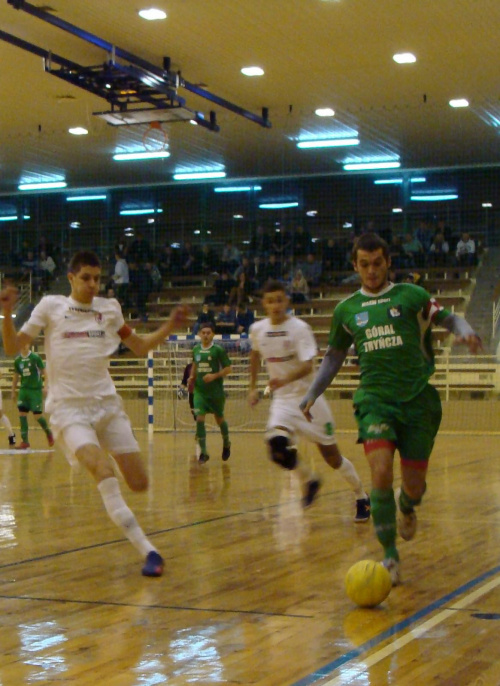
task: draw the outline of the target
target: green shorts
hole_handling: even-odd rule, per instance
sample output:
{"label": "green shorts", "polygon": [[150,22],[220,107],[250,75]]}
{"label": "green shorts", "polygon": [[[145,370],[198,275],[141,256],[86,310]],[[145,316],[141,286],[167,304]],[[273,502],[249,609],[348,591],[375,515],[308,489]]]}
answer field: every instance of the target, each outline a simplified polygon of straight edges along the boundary
{"label": "green shorts", "polygon": [[193,403],[195,416],[201,415],[212,414],[218,417],[224,417],[225,398],[224,396],[220,397],[210,397],[196,391],[195,388]]}
{"label": "green shorts", "polygon": [[437,391],[434,387],[428,384],[419,395],[407,402],[388,402],[377,397],[368,395],[360,402],[355,405],[355,416],[358,426],[358,441],[363,442],[369,440],[386,440],[395,443],[403,460],[428,462],[440,424],[442,416],[441,400]]}
{"label": "green shorts", "polygon": [[17,407],[22,411],[30,411],[34,413],[43,413],[43,395],[42,390],[20,388],[17,403]]}

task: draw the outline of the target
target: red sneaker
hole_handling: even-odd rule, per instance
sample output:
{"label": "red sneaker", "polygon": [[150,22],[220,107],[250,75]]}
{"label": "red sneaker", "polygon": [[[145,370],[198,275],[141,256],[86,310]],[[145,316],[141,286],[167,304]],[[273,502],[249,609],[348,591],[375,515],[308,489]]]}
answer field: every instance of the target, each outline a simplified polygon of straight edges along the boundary
{"label": "red sneaker", "polygon": [[15,446],[15,449],[18,450],[25,450],[30,448],[30,444],[27,442],[22,441],[20,444]]}
{"label": "red sneaker", "polygon": [[53,447],[55,442],[54,439],[53,435],[50,431],[47,435],[47,438],[49,447]]}

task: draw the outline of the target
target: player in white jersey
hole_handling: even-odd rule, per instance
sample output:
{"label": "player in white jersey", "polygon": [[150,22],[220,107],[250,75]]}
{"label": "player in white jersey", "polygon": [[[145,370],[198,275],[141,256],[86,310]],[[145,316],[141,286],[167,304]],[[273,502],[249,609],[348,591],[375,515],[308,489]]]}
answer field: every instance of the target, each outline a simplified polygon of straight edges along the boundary
{"label": "player in white jersey", "polygon": [[45,296],[35,307],[28,320],[17,333],[11,316],[17,296],[17,290],[9,286],[0,293],[4,316],[2,330],[5,353],[16,355],[22,347],[30,344],[43,328],[45,334],[46,368],[49,384],[46,408],[51,414],[50,422],[54,435],[62,444],[70,462],[82,464],[94,478],[109,516],[146,560],[141,573],[146,576],[161,576],[164,562],[154,545],[148,540],[122,496],[114,468],[113,458],[132,491],[145,491],[148,486],[148,477],[129,421],[108,371],[109,358],[122,342],[137,355],[145,355],[186,320],[186,308],[178,307],[169,320],[152,333],[138,336],[125,323],[119,303],[114,299],[97,297],[100,285],[101,267],[98,257],[92,252],[82,251],[74,255],[68,267],[68,277],[71,287],[71,296]]}
{"label": "player in white jersey", "polygon": [[352,463],[339,452],[334,432],[334,421],[325,397],[318,398],[314,421],[308,422],[299,408],[299,404],[313,377],[313,366],[317,348],[312,330],[307,323],[287,313],[289,302],[284,286],[279,281],[271,281],[264,288],[263,305],[268,317],[253,324],[249,331],[252,347],[250,361],[250,380],[249,403],[254,406],[260,398],[256,386],[261,360],[265,361],[269,379],[269,387],[273,395],[267,427],[266,438],[269,446],[271,459],[284,469],[297,470],[303,485],[303,504],[305,508],[312,503],[320,487],[320,481],[298,455],[294,440],[297,434],[316,444],[325,461],[342,475],[355,493],[356,501],[355,522],[368,521],[370,514],[370,504],[359,477]]}

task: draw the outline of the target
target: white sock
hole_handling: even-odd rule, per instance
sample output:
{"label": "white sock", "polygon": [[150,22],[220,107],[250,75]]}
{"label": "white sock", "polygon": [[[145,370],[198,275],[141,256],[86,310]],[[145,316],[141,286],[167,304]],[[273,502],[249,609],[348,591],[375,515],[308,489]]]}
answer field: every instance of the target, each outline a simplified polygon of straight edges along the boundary
{"label": "white sock", "polygon": [[350,460],[342,456],[342,464],[337,470],[351,487],[354,492],[357,499],[367,498],[367,495],[364,490],[360,479],[356,471],[354,466],[350,461]]}
{"label": "white sock", "polygon": [[149,552],[156,549],[148,540],[138,523],[133,513],[125,502],[120,491],[119,483],[116,477],[109,477],[100,482],[97,487],[100,492],[105,507],[111,519],[121,530],[143,557],[146,557]]}
{"label": "white sock", "polygon": [[4,425],[7,431],[9,436],[13,435],[14,433],[11,423],[8,417],[4,414],[0,417],[0,420]]}

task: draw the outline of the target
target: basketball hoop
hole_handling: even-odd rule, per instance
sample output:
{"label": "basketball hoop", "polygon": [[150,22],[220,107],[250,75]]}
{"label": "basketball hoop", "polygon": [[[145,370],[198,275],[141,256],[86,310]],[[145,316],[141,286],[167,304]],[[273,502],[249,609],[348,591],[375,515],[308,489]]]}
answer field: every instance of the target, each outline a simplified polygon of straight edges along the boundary
{"label": "basketball hoop", "polygon": [[145,149],[148,152],[156,152],[164,150],[168,147],[169,136],[162,126],[161,122],[155,121],[149,124],[143,135],[142,141]]}

